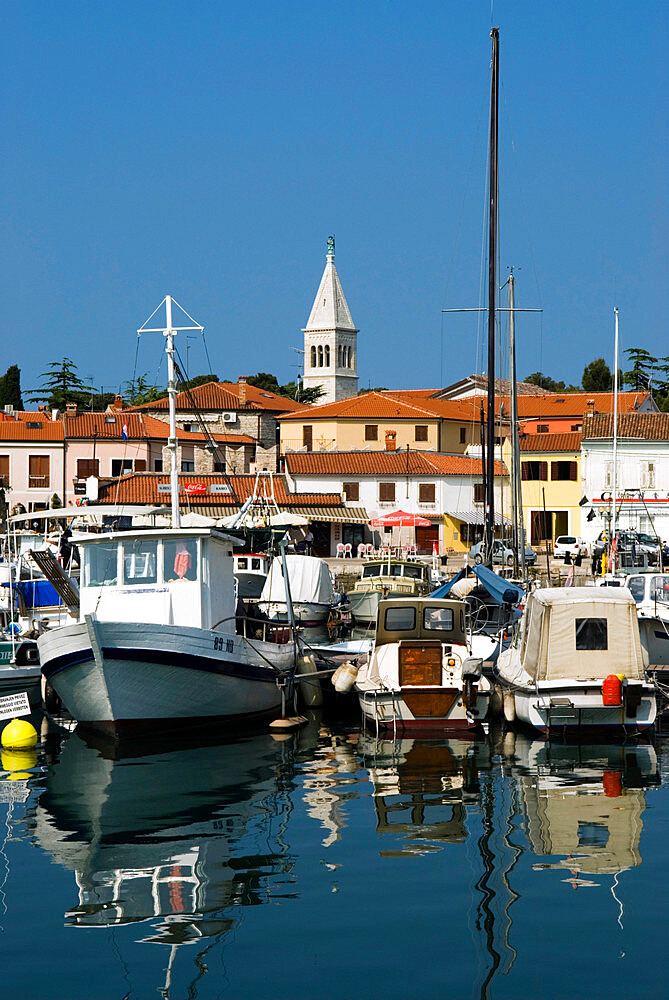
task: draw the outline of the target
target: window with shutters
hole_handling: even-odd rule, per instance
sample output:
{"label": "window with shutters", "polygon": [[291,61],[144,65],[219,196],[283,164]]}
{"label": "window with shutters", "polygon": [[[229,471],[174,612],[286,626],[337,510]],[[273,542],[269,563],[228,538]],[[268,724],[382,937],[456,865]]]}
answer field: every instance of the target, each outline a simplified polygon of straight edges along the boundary
{"label": "window with shutters", "polygon": [[134,471],[139,472],[146,472],[146,464],[147,464],[145,459],[136,459],[134,462]]}
{"label": "window with shutters", "polygon": [[365,441],[374,441],[378,440],[378,425],[365,425]]}
{"label": "window with shutters", "polygon": [[415,440],[418,441],[424,442],[428,441],[428,429],[427,425],[415,425]]}
{"label": "window with shutters", "polygon": [[383,482],[379,484],[379,502],[395,502],[395,482]]}
{"label": "window with shutters", "polygon": [[359,482],[345,482],[343,485],[343,490],[346,500],[358,502],[359,500]]}
{"label": "window with shutters", "polygon": [[312,425],[303,425],[303,448],[304,446],[308,452],[312,451],[313,441],[313,429]]}
{"label": "window with shutters", "polygon": [[521,479],[532,481],[546,481],[548,477],[547,462],[537,461],[526,461],[521,463]]}
{"label": "window with shutters", "polygon": [[112,459],[111,466],[111,473],[112,477],[117,477],[132,472],[132,459]]}
{"label": "window with shutters", "polygon": [[484,486],[482,482],[474,483],[474,503],[483,503],[485,498],[484,495]]}
{"label": "window with shutters", "polygon": [[42,456],[29,456],[29,488],[40,488],[44,489],[50,487],[50,460],[49,456]]}
{"label": "window with shutters", "polygon": [[9,486],[9,455],[0,455],[0,486],[4,487]]}
{"label": "window with shutters", "polygon": [[77,459],[77,477],[81,479],[85,479],[91,476],[99,477],[99,459],[91,459]]}
{"label": "window with shutters", "polygon": [[419,502],[427,504],[428,503],[435,503],[435,483],[420,483],[418,487],[419,497]]}
{"label": "window with shutters", "polygon": [[551,463],[551,480],[556,481],[576,481],[577,475],[577,465],[576,461],[555,461]]}

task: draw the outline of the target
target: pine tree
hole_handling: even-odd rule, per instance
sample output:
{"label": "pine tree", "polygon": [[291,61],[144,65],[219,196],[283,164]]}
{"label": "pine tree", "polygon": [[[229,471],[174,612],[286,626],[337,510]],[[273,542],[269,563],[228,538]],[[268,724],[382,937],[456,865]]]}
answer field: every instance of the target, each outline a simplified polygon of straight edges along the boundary
{"label": "pine tree", "polygon": [[47,366],[51,370],[39,375],[43,382],[41,390],[33,393],[27,397],[30,402],[45,402],[53,409],[65,409],[68,403],[76,403],[83,406],[90,405],[91,395],[95,390],[84,382],[77,373],[77,366],[70,358],[63,358],[61,362],[52,362]]}
{"label": "pine tree", "polygon": [[20,368],[16,365],[11,365],[0,379],[0,408],[10,404],[15,410],[23,411],[24,407],[22,399],[20,381]]}

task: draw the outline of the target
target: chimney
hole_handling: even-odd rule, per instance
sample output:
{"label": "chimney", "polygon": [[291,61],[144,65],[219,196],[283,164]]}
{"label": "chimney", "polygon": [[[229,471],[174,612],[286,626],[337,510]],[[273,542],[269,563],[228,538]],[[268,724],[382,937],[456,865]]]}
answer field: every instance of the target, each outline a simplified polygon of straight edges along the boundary
{"label": "chimney", "polygon": [[247,377],[238,376],[238,385],[239,403],[240,407],[245,406],[247,401]]}
{"label": "chimney", "polygon": [[77,404],[73,402],[68,402],[66,405],[66,416],[76,417],[77,413]]}
{"label": "chimney", "polygon": [[595,407],[595,399],[588,399],[586,402],[586,416],[590,417],[594,417]]}
{"label": "chimney", "polygon": [[108,409],[123,409],[123,396],[120,394],[116,394],[112,403],[110,403]]}
{"label": "chimney", "polygon": [[385,450],[388,452],[392,452],[396,451],[396,432],[392,430],[386,430],[385,435]]}

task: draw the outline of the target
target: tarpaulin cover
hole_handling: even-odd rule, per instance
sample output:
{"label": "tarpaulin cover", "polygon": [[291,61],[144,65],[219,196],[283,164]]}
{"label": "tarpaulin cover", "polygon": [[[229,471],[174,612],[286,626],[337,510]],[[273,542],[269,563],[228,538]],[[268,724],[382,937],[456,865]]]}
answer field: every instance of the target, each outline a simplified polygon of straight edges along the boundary
{"label": "tarpaulin cover", "polygon": [[465,577],[469,573],[473,573],[491,597],[499,603],[516,604],[523,600],[525,594],[521,588],[500,576],[485,566],[477,565],[473,567],[465,567],[449,581],[429,595],[434,598],[444,598],[448,596],[454,584]]}
{"label": "tarpaulin cover", "polygon": [[[45,580],[39,580],[37,581],[18,581],[12,584],[14,590],[20,592],[27,608],[31,609],[41,607],[57,606],[61,603],[61,599],[50,582]],[[9,587],[9,583],[4,583],[3,587]]]}
{"label": "tarpaulin cover", "polygon": [[[546,588],[531,592],[525,613],[526,623],[521,656],[523,669],[536,680],[569,679],[602,679],[610,674],[623,673],[627,678],[644,680],[643,660],[639,636],[636,606],[633,597],[627,589],[579,587],[575,588]],[[602,643],[606,648],[577,648],[577,637],[583,621],[606,619],[606,641]]]}
{"label": "tarpaulin cover", "polygon": [[[286,562],[289,578],[292,602],[327,604],[332,604],[335,596],[328,566],[324,560],[314,557],[292,554],[286,556]],[[282,572],[282,561],[280,557],[275,557],[272,562],[260,599],[261,602],[286,603],[285,587]]]}

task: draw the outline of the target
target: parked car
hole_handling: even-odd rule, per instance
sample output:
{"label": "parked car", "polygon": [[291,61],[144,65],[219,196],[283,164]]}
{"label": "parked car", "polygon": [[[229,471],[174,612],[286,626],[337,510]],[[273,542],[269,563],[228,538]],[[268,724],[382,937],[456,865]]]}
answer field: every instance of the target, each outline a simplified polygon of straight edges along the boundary
{"label": "parked car", "polygon": [[631,531],[622,531],[617,533],[617,550],[622,562],[634,565],[653,565],[657,563],[659,555],[658,542],[649,535]]}
{"label": "parked car", "polygon": [[561,535],[556,538],[553,547],[553,559],[564,559],[568,551],[572,559],[580,555],[582,557],[587,556],[588,552],[587,546],[581,538],[571,535]]}
{"label": "parked car", "polygon": [[[493,565],[500,565],[513,566],[514,562],[513,548],[507,542],[496,538],[493,542]],[[483,555],[484,543],[481,541],[472,546],[469,552],[469,556],[472,561],[478,564],[483,563]],[[525,562],[527,566],[532,566],[536,563],[537,555],[535,551],[529,547],[525,547]],[[520,550],[518,557],[520,561]]]}

